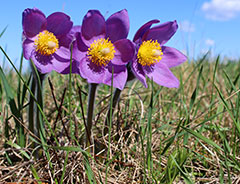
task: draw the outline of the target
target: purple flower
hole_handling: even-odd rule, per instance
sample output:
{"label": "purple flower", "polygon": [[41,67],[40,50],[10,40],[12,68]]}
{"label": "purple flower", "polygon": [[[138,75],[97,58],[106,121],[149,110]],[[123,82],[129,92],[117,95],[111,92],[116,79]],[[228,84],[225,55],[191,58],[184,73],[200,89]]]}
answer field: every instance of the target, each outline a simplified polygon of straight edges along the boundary
{"label": "purple flower", "polygon": [[39,10],[35,8],[31,9],[25,9],[23,13],[22,21],[23,29],[23,51],[24,57],[28,60],[31,58],[39,72],[43,74],[48,73],[54,70],[60,73],[64,71],[70,64],[70,45],[73,39],[74,35],[72,28],[73,24],[69,16],[65,14],[60,12],[56,12],[50,15],[46,18],[44,14]]}
{"label": "purple flower", "polygon": [[98,10],[89,10],[85,16],[82,23],[81,32],[76,34],[76,40],[73,44],[73,58],[79,62],[80,73],[83,78],[87,79],[88,83],[93,83],[111,85],[112,75],[112,67],[114,72],[113,75],[113,86],[116,88],[123,89],[125,85],[127,78],[127,73],[126,64],[134,57],[135,49],[134,44],[130,40],[126,39],[129,31],[129,19],[127,11],[123,10],[115,13],[109,17],[106,21],[102,15]]}
{"label": "purple flower", "polygon": [[167,87],[172,88],[176,88],[179,86],[179,82],[177,78],[172,73],[169,68],[174,67],[182,63],[187,60],[186,56],[179,51],[174,48],[168,47],[163,45],[176,33],[178,26],[176,21],[171,22],[167,22],[151,28],[152,24],[159,23],[159,20],[152,20],[143,25],[136,33],[133,40],[136,45],[137,52],[131,66],[131,69],[135,76],[143,83],[145,87],[147,87],[146,76],[148,77],[158,84]]}

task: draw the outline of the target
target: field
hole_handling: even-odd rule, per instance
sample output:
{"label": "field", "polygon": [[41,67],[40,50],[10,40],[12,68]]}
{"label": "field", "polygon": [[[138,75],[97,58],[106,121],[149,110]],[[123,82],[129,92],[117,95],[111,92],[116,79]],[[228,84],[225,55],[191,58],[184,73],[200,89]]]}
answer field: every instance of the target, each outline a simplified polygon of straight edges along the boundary
{"label": "field", "polygon": [[[7,71],[1,68],[0,93],[1,104],[0,109],[0,183],[8,182],[45,183],[130,183],[240,183],[240,98],[240,61],[233,61],[219,57],[211,58],[207,54],[196,60],[190,60],[172,70],[180,81],[180,87],[171,89],[159,86],[148,80],[149,88],[144,88],[142,84],[137,80],[130,81],[122,92],[107,133],[104,133],[105,119],[114,89],[105,85],[99,85],[96,97],[90,148],[85,148],[84,143],[85,128],[84,124],[87,112],[89,87],[86,81],[78,75],[60,75],[54,72],[47,76],[44,81],[42,114],[45,123],[43,136],[37,137],[29,131],[28,126],[29,91],[29,84],[30,72],[23,72],[19,69]],[[11,62],[11,58],[5,58],[7,62]]]}

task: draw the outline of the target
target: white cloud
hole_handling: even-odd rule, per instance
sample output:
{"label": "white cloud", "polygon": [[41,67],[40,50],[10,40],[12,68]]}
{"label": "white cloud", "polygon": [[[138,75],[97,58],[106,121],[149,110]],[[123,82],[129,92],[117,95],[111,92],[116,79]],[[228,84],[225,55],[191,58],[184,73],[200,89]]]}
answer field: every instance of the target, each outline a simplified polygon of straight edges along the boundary
{"label": "white cloud", "polygon": [[182,30],[184,32],[194,32],[195,30],[195,26],[191,23],[189,21],[185,20],[185,21],[180,22],[180,30]]}
{"label": "white cloud", "polygon": [[237,16],[237,15],[240,11],[240,0],[210,0],[212,1],[203,3],[202,8],[202,9],[205,13],[206,18],[213,20],[224,21],[230,20],[231,19]]}
{"label": "white cloud", "polygon": [[206,39],[205,42],[206,45],[210,46],[214,46],[215,45],[215,41],[211,39]]}

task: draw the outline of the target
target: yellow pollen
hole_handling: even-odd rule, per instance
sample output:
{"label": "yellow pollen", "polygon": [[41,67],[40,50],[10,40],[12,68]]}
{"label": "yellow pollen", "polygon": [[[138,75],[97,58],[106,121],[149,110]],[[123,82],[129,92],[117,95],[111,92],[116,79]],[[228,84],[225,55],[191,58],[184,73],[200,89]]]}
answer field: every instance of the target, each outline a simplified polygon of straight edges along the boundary
{"label": "yellow pollen", "polygon": [[58,39],[56,38],[54,34],[45,30],[46,31],[41,32],[37,35],[37,39],[34,42],[35,48],[36,46],[35,50],[42,55],[48,56],[56,52],[56,51],[59,47]]}
{"label": "yellow pollen", "polygon": [[101,39],[95,40],[90,46],[87,53],[88,57],[92,62],[98,66],[106,66],[114,57],[115,50],[113,45],[112,42],[107,39]]}
{"label": "yellow pollen", "polygon": [[156,41],[158,40],[153,41],[151,40],[147,40],[149,41],[145,41],[140,45],[137,56],[138,62],[143,66],[150,66],[160,61],[162,58],[163,53],[160,44]]}
{"label": "yellow pollen", "polygon": [[104,57],[105,56],[109,53],[110,53],[110,49],[108,47],[103,49],[100,51]]}

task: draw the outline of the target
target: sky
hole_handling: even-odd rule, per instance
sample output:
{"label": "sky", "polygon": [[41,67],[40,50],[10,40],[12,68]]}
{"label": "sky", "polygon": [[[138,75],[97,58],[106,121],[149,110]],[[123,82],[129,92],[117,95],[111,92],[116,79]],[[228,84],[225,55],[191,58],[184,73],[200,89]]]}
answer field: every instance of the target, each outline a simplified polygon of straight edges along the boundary
{"label": "sky", "polygon": [[[22,12],[27,8],[38,8],[47,16],[54,12],[60,11],[68,14],[75,25],[81,25],[84,15],[91,9],[97,9],[103,14],[106,19],[112,14],[123,9],[127,9],[130,20],[130,31],[128,37],[131,40],[138,28],[148,21],[154,19],[159,19],[163,23],[169,21],[177,20],[179,27],[177,32],[166,45],[173,47],[187,54],[190,59],[199,57],[210,50],[213,56],[220,54],[222,57],[226,57],[234,59],[240,59],[240,0],[152,0],[66,0],[1,0],[0,13],[0,33],[7,26],[6,32],[0,39],[0,44],[6,51],[11,60],[18,66],[22,50],[21,42],[22,26]],[[0,53],[0,65],[6,64],[2,53]],[[28,61],[24,62],[24,67],[28,67]]]}

